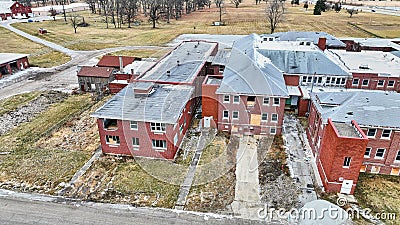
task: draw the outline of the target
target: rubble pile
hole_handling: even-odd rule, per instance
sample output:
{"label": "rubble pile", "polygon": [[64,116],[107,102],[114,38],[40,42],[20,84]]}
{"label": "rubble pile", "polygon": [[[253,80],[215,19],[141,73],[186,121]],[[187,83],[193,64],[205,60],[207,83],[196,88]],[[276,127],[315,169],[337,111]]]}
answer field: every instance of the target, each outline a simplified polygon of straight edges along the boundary
{"label": "rubble pile", "polygon": [[18,126],[19,124],[31,121],[39,114],[44,111],[50,106],[55,103],[61,102],[67,98],[69,95],[61,92],[50,91],[41,94],[35,99],[31,101],[26,104],[19,107],[15,110],[0,116],[0,136],[5,134],[9,131]]}
{"label": "rubble pile", "polygon": [[97,124],[95,118],[91,118],[90,115],[98,106],[98,103],[90,108],[84,112],[76,118],[68,122],[60,129],[54,133],[49,137],[40,139],[37,143],[37,148],[48,149],[55,149],[73,151],[80,151],[93,152],[99,145],[100,141],[98,135]]}

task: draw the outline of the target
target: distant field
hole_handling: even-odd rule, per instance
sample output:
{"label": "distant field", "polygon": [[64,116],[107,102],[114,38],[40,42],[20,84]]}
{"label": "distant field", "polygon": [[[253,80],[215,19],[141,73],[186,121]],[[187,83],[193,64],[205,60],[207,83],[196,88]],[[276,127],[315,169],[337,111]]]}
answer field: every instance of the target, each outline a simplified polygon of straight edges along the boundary
{"label": "distant field", "polygon": [[[12,25],[31,34],[38,35],[37,30],[41,27],[46,28],[50,33],[41,37],[75,50],[89,50],[128,45],[162,45],[172,40],[181,34],[188,33],[231,34],[269,33],[265,17],[265,4],[261,4],[256,6],[254,1],[246,0],[237,8],[228,2],[222,18],[225,22],[227,26],[211,26],[212,22],[218,20],[219,16],[218,10],[213,3],[212,7],[186,15],[177,21],[172,19],[170,24],[160,21],[156,29],[152,29],[146,18],[142,18],[143,22],[140,26],[134,26],[130,28],[115,29],[111,23],[107,29],[103,18],[96,14],[92,14],[88,11],[80,13],[91,26],[77,29],[79,33],[75,34],[70,24],[64,22],[61,18],[55,21],[48,21],[41,23],[23,23]],[[282,31],[296,30],[303,31],[324,31],[339,37],[371,37],[372,35],[367,33],[348,24],[348,22],[356,24],[360,27],[380,36],[391,38],[400,36],[400,17],[362,12],[350,18],[345,11],[338,13],[332,11],[324,13],[320,16],[316,16],[312,15],[312,5],[307,11],[301,6],[292,7],[288,4],[284,22],[279,25],[277,32]]]}
{"label": "distant field", "polygon": [[50,67],[63,64],[69,61],[70,57],[63,53],[54,51],[48,48],[36,43],[22,37],[4,28],[0,27],[0,44],[1,42],[0,52],[15,53],[19,53],[30,54],[29,59],[30,64],[34,66],[45,67]]}

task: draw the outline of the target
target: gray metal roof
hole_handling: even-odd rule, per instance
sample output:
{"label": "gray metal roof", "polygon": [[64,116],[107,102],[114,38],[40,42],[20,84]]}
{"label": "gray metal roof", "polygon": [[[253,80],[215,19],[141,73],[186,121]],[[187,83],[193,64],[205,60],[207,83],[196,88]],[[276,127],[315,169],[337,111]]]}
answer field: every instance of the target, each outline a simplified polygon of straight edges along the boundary
{"label": "gray metal roof", "polygon": [[228,62],[229,57],[230,59],[231,49],[227,48],[223,49],[218,50],[217,54],[214,56],[211,62],[212,65],[226,65]]}
{"label": "gray metal roof", "polygon": [[[385,127],[400,128],[400,94],[394,92],[372,91],[356,91],[352,92],[328,92],[312,93],[311,97],[314,103],[316,103],[317,107],[325,121],[330,117],[333,121],[349,123],[354,119],[359,125],[366,126],[376,126]],[[320,101],[317,104],[316,95]]]}
{"label": "gray metal roof", "polygon": [[154,122],[158,122],[170,124],[175,124],[177,121],[184,107],[191,97],[194,89],[193,87],[184,85],[156,85],[154,92],[147,96],[134,94],[134,89],[136,85],[142,85],[143,82],[139,82],[135,83],[131,83],[117,94],[110,100],[92,114],[92,117],[125,120],[139,121]]}
{"label": "gray metal roof", "polygon": [[316,32],[296,31],[291,31],[287,32],[280,32],[272,34],[264,34],[260,36],[265,37],[274,37],[281,41],[295,41],[303,39],[304,40],[309,40],[313,42],[314,44],[318,44],[318,41],[320,37],[325,37],[327,40],[327,46],[336,47],[346,47],[346,45],[341,41],[337,38],[325,32]]}
{"label": "gray metal roof", "polygon": [[275,66],[279,68],[283,72],[291,74],[308,74],[333,75],[348,76],[349,74],[344,66],[338,65],[335,61],[328,57],[325,53],[315,46],[300,46],[298,42],[291,42],[273,41],[271,42],[264,42],[262,46],[258,50],[262,55],[269,58]]}
{"label": "gray metal roof", "polygon": [[288,92],[284,81],[282,72],[277,69],[271,62],[270,60],[264,57],[255,51],[255,45],[259,38],[256,34],[251,34],[235,42],[231,52],[231,55],[223,73],[224,76],[221,85],[217,90],[217,94],[228,94],[230,93],[248,95],[250,95],[288,96]]}
{"label": "gray metal roof", "polygon": [[0,53],[0,64],[2,64],[14,61],[18,59],[23,58],[28,56],[28,54],[23,54],[7,53]]}
{"label": "gray metal roof", "polygon": [[[139,79],[140,80],[154,81],[173,82],[191,82],[195,77],[203,64],[211,53],[213,49],[217,46],[217,43],[213,43],[201,41],[195,41],[191,42],[184,42],[176,48],[169,54],[158,62],[154,67],[144,73]],[[170,75],[167,74],[167,71],[170,71]]]}

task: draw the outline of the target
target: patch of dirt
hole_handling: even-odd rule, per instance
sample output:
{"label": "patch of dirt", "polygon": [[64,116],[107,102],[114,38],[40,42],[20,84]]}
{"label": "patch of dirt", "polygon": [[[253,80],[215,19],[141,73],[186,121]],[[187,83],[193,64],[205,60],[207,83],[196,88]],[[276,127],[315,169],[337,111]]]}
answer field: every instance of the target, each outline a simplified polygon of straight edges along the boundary
{"label": "patch of dirt", "polygon": [[48,91],[50,92],[45,92],[41,94],[35,99],[23,105],[12,111],[7,113],[0,116],[0,136],[5,134],[9,131],[18,126],[19,124],[31,121],[35,118],[35,116],[39,114],[44,111],[53,104],[60,102],[66,99],[69,95],[64,93],[55,91]]}
{"label": "patch of dirt", "polygon": [[284,148],[282,136],[276,135],[272,141],[272,137],[262,137],[259,143],[258,149],[259,171],[260,193],[262,201],[272,207],[277,208],[284,208],[288,210],[299,207],[298,197],[299,193],[299,188],[295,182],[289,177],[289,173],[286,164],[286,159],[287,157]]}

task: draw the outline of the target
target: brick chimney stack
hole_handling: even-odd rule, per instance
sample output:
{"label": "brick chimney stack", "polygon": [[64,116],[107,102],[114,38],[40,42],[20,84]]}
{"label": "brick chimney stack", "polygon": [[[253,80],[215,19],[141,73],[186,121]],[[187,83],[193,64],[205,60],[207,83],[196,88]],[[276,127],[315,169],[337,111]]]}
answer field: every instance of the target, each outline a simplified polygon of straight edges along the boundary
{"label": "brick chimney stack", "polygon": [[320,37],[318,41],[318,46],[323,52],[326,48],[326,37]]}

